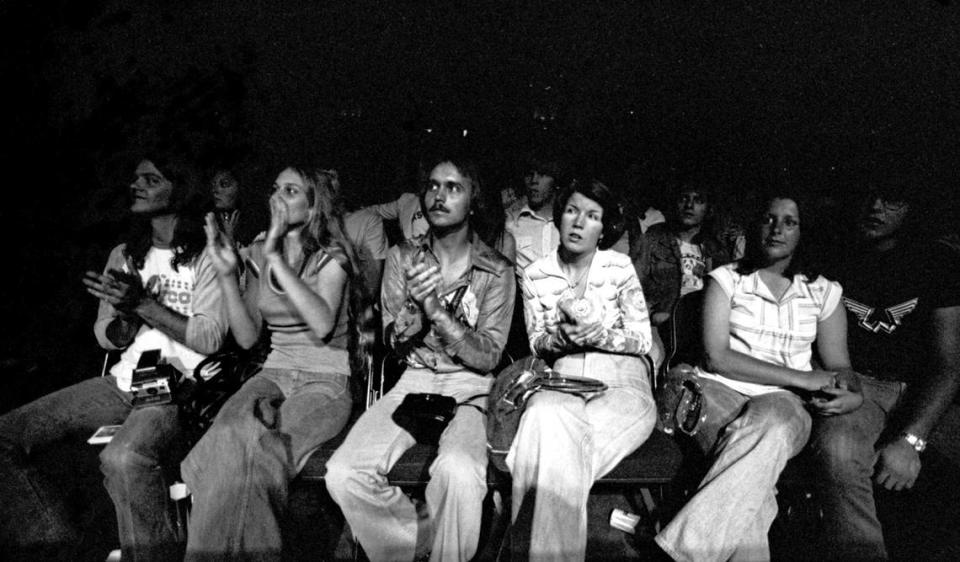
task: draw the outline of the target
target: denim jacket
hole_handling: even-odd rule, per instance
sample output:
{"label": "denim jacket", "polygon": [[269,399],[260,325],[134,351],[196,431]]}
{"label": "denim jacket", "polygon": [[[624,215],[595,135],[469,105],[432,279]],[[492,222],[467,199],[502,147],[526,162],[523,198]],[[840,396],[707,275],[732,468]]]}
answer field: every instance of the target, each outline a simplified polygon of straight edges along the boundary
{"label": "denim jacket", "polygon": [[593,345],[587,348],[576,346],[560,335],[558,328],[560,321],[559,303],[573,293],[570,284],[560,267],[556,249],[524,269],[521,279],[528,335],[533,353],[547,360],[559,373],[570,376],[585,376],[616,384],[624,378],[635,379],[644,364],[641,357],[651,350],[651,330],[646,306],[641,286],[628,256],[612,250],[597,250],[586,278],[587,285],[582,297],[591,302],[594,308],[599,310],[599,318],[604,328],[603,333]]}
{"label": "denim jacket", "polygon": [[385,342],[404,357],[408,366],[430,369],[438,373],[456,372],[466,369],[482,374],[490,373],[499,363],[511,325],[516,287],[512,266],[503,256],[485,244],[474,234],[470,244],[470,266],[465,276],[438,292],[445,309],[431,321],[407,294],[405,272],[411,268],[419,255],[437,264],[437,259],[431,248],[431,238],[429,234],[405,241],[390,249],[385,265],[381,293],[382,312]]}
{"label": "denim jacket", "polygon": [[[631,244],[631,255],[649,307],[652,314],[663,312],[672,313],[674,306],[681,294],[682,274],[680,248],[677,238],[665,224],[658,224],[650,227],[637,242]],[[707,273],[731,260],[731,252],[726,249],[716,240],[707,239],[700,242],[701,251]]]}

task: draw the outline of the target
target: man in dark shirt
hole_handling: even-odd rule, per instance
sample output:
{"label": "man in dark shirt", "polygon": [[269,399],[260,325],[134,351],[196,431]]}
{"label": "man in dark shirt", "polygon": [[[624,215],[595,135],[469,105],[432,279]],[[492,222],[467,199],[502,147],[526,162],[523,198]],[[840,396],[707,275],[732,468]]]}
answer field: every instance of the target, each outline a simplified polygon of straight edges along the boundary
{"label": "man in dark shirt", "polygon": [[828,559],[886,559],[887,553],[874,502],[874,484],[896,492],[912,487],[918,476],[926,440],[960,388],[960,256],[946,244],[910,237],[911,225],[921,217],[919,201],[907,189],[887,189],[869,194],[858,227],[862,244],[853,259],[846,260],[837,277],[844,289],[843,302],[847,310],[849,349],[854,368],[862,375],[864,402],[861,408],[845,415],[818,418],[810,443],[820,471],[827,555]]}

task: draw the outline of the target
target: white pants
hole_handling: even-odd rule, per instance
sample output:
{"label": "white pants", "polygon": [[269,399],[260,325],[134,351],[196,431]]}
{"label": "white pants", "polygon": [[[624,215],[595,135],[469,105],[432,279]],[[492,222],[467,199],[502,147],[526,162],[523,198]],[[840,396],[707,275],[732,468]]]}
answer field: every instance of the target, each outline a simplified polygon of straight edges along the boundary
{"label": "white pants", "polygon": [[628,384],[613,384],[601,395],[587,402],[578,396],[551,391],[541,391],[532,396],[520,422],[516,436],[506,460],[512,475],[512,516],[515,523],[523,501],[535,501],[530,534],[530,560],[584,560],[587,540],[587,502],[592,484],[611,470],[624,458],[640,446],[650,436],[656,421],[655,407],[645,375],[641,372]]}
{"label": "white pants", "polygon": [[[418,540],[418,516],[414,505],[399,487],[389,486],[386,475],[405,451],[415,444],[414,437],[393,422],[391,415],[408,393],[435,393],[453,397],[459,402],[477,394],[488,392],[492,379],[468,372],[438,374],[426,369],[407,369],[395,386],[359,418],[345,440],[328,462],[325,480],[330,495],[339,505],[354,534],[372,561],[414,560]],[[469,560],[475,554],[479,540],[483,499],[487,492],[487,459],[484,415],[476,408],[460,407],[440,438],[438,455],[429,468],[430,478],[425,494],[429,514],[428,537],[421,537],[421,543],[432,544],[430,560]],[[486,397],[473,401],[484,406]]]}

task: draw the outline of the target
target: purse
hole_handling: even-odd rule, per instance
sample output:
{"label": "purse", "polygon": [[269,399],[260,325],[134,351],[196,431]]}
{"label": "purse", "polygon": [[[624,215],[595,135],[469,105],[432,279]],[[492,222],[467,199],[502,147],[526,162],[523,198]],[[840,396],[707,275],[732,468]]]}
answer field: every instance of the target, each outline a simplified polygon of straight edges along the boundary
{"label": "purse", "polygon": [[698,432],[702,424],[706,419],[706,396],[703,392],[696,369],[685,363],[681,363],[667,371],[655,395],[658,414],[658,424],[663,432],[671,435],[677,432],[692,436]]}
{"label": "purse", "polygon": [[497,376],[489,395],[487,413],[487,441],[488,455],[492,464],[502,472],[509,472],[506,462],[506,457],[512,445],[522,416],[531,395],[540,390],[551,390],[577,395],[587,400],[607,390],[607,385],[599,380],[581,377],[567,377],[555,372],[540,358],[531,356],[515,362],[508,366]]}
{"label": "purse", "polygon": [[412,393],[404,396],[403,400],[393,413],[392,418],[395,423],[413,436],[419,444],[437,445],[440,437],[449,422],[454,417],[458,403],[453,397],[438,394],[426,393]]}

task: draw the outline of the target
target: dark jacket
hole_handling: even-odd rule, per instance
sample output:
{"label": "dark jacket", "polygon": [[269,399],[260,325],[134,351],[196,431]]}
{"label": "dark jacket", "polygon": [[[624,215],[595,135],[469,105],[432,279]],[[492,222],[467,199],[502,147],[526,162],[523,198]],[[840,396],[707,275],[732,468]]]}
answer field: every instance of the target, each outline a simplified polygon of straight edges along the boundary
{"label": "dark jacket", "polygon": [[[672,313],[675,304],[680,297],[682,277],[680,248],[678,239],[666,224],[655,224],[644,233],[632,240],[630,246],[631,258],[641,283],[651,319],[655,313],[663,312]],[[732,248],[727,248],[714,238],[694,238],[694,243],[699,243],[708,272],[731,261]]]}

